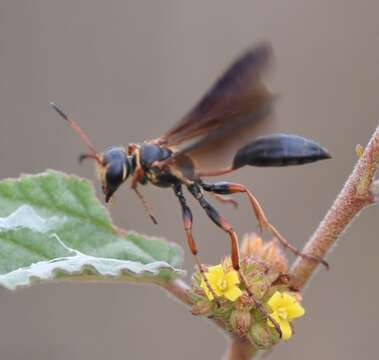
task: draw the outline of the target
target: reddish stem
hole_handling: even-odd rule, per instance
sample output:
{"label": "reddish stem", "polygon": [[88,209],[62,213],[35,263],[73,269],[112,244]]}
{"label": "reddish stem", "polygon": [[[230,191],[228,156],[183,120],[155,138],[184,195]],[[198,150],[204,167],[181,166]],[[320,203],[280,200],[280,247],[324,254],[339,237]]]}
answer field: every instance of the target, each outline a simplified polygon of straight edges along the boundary
{"label": "reddish stem", "polygon": [[[379,127],[378,127],[369,142],[365,150],[361,155],[354,169],[334,203],[304,248],[303,252],[308,255],[324,258],[332,246],[348,225],[361,210],[374,202],[374,195],[371,190],[374,175],[379,163]],[[311,277],[318,264],[307,260],[303,258],[298,257],[291,268],[292,282],[295,287],[301,289]]]}

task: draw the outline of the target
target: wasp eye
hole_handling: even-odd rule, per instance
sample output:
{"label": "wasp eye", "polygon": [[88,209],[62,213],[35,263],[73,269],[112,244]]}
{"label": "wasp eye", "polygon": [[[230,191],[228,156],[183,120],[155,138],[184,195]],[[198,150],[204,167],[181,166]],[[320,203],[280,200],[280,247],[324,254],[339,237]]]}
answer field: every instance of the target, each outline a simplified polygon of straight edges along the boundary
{"label": "wasp eye", "polygon": [[124,169],[125,165],[119,162],[115,162],[108,165],[106,172],[106,180],[109,185],[115,185],[117,186],[121,184],[123,180]]}
{"label": "wasp eye", "polygon": [[107,149],[104,153],[103,158],[103,162],[105,169],[105,174],[103,182],[103,191],[105,195],[105,201],[108,202],[110,198],[122,183],[124,181],[125,181],[128,175],[128,164],[126,155],[122,148],[112,147]]}
{"label": "wasp eye", "polygon": [[120,162],[113,162],[107,166],[105,177],[105,184],[103,184],[103,191],[105,195],[105,201],[108,202],[111,197],[122,183],[125,179],[125,164],[124,164]]}

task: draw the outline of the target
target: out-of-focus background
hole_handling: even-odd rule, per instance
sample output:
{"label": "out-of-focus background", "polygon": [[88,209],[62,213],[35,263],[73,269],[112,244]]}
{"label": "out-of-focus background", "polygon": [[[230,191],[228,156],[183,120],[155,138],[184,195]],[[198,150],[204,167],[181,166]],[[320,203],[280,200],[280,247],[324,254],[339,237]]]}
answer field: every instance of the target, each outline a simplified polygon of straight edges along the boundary
{"label": "out-of-focus background", "polygon": [[[355,144],[366,144],[379,119],[379,27],[378,23],[379,3],[375,1],[334,0],[302,1],[139,1],[47,0],[23,1],[1,0],[0,8],[0,177],[15,177],[22,173],[34,173],[52,168],[94,179],[92,164],[78,165],[76,157],[84,148],[78,137],[48,107],[49,101],[56,101],[79,122],[99,149],[112,144],[126,144],[156,137],[168,128],[190,108],[234,57],[248,46],[264,39],[271,41],[276,55],[276,66],[268,82],[274,92],[281,94],[276,110],[277,122],[275,130],[295,133],[315,139],[330,150],[334,159],[306,166],[277,169],[245,169],[228,178],[245,184],[254,191],[275,225],[299,248],[304,244],[332,202],[356,161]],[[189,311],[167,297],[164,292],[152,287],[96,284],[54,284],[37,286],[13,293],[0,288],[0,356],[1,360],[120,359],[220,359],[225,349],[225,337],[208,322],[191,315]],[[296,335],[289,343],[278,346],[269,357],[273,359],[371,359],[376,357],[379,320],[377,279],[379,245],[377,232],[379,209],[374,207],[364,211],[349,229],[335,251],[328,258],[332,269],[328,272],[321,269],[306,291],[304,299],[307,315],[296,323]],[[111,211],[117,224],[140,232],[163,236],[186,247],[179,207],[171,191],[149,187],[144,191],[158,215],[159,226],[152,225],[135,196],[125,185]],[[230,250],[227,237],[213,225],[192,201],[195,219],[194,230],[204,262],[215,263]],[[256,229],[248,205],[242,197],[238,212],[227,206],[222,211],[241,234]],[[185,268],[192,272],[193,260],[186,250]]]}

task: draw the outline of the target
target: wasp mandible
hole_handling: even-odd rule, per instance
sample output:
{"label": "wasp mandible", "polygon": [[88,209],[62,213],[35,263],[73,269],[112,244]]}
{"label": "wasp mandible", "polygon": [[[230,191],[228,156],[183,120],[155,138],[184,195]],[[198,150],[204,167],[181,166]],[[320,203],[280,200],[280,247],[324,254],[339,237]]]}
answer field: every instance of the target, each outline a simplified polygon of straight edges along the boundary
{"label": "wasp mandible", "polygon": [[[244,185],[228,182],[205,182],[202,178],[224,175],[248,165],[253,166],[273,167],[303,164],[330,158],[329,152],[315,142],[296,135],[284,134],[276,134],[252,138],[258,125],[271,114],[276,98],[263,83],[262,77],[270,66],[272,55],[270,44],[263,43],[249,49],[232,64],[191,111],[172,128],[161,137],[137,144],[130,144],[126,147],[109,147],[102,153],[97,152],[89,139],[76,123],[54,104],[52,106],[80,136],[87,145],[89,152],[80,156],[80,160],[91,159],[95,161],[106,203],[110,200],[121,184],[131,177],[131,188],[136,192],[154,223],[156,219],[138,187],[149,183],[161,187],[171,188],[181,205],[183,221],[189,247],[201,272],[203,271],[198,255],[198,250],[192,234],[192,214],[182,190],[184,187],[196,199],[212,221],[229,235],[231,242],[231,256],[233,268],[238,272],[240,267],[238,239],[235,231],[229,223],[209,202],[204,194],[209,193],[224,201],[222,195],[241,193],[245,194],[250,202],[255,216],[261,229],[270,231],[283,245],[298,255],[313,261],[320,261],[327,266],[326,261],[302,254],[283,237],[268,220],[256,198]],[[230,163],[213,169],[200,164],[216,154],[225,151],[233,141],[241,143],[241,134],[249,134],[251,140],[234,152]]]}

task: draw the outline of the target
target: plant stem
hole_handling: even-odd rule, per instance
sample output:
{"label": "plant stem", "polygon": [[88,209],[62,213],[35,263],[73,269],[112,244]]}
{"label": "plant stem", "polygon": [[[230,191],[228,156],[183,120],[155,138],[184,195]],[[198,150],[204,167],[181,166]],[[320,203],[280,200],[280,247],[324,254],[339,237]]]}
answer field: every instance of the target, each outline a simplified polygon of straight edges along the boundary
{"label": "plant stem", "polygon": [[[183,281],[179,279],[175,279],[175,280],[170,281],[162,285],[165,290],[166,290],[173,296],[178,300],[184,304],[190,306],[192,306],[192,302],[191,298],[189,294],[190,288],[188,284]],[[230,333],[225,329],[225,325],[220,321],[216,319],[207,318],[211,321],[220,329],[228,335],[230,335]]]}
{"label": "plant stem", "polygon": [[[339,237],[347,226],[363,208],[375,202],[375,196],[376,186],[372,187],[373,183],[373,179],[379,163],[379,126],[374,133],[363,153],[359,154],[360,157],[354,169],[334,203],[304,248],[303,253],[313,256],[324,258],[329,250]],[[303,288],[312,275],[318,265],[317,263],[298,257],[291,268],[292,282],[293,286],[299,289]],[[357,153],[361,149],[357,148]]]}
{"label": "plant stem", "polygon": [[[359,154],[360,157],[354,169],[334,203],[304,248],[303,253],[316,257],[324,258],[330,249],[345,229],[362,209],[367,206],[374,203],[379,193],[379,183],[373,183],[374,176],[379,164],[379,126],[374,133],[363,153]],[[299,289],[303,288],[314,272],[318,264],[298,256],[291,269],[291,277],[292,285]],[[225,360],[248,360],[258,353],[247,339],[243,339],[231,336],[230,341]],[[167,291],[184,304],[191,305],[191,299],[189,295],[189,286],[184,282],[180,280],[174,280],[162,285]],[[223,324],[213,320],[220,327],[225,330]]]}
{"label": "plant stem", "polygon": [[256,353],[257,355],[257,351],[251,344],[247,339],[238,338],[234,337],[235,338],[231,338],[229,346],[226,355],[225,354],[224,360],[248,360],[252,358]]}
{"label": "plant stem", "polygon": [[191,306],[192,304],[189,294],[190,289],[187,283],[179,279],[175,279],[164,284],[164,288],[172,295],[181,302],[187,305]]}

